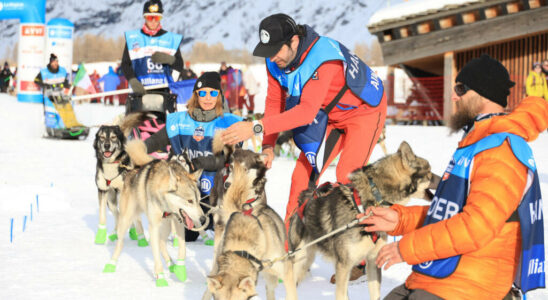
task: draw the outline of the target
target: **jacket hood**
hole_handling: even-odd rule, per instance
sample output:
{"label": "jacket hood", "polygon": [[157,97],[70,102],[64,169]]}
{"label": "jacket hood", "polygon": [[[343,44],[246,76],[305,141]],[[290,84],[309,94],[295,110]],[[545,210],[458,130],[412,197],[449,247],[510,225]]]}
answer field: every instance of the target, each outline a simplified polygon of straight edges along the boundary
{"label": "jacket hood", "polygon": [[538,97],[526,97],[514,111],[507,115],[495,116],[491,118],[479,121],[475,123],[473,128],[464,139],[459,142],[459,147],[467,146],[474,143],[487,136],[492,134],[505,132],[514,134],[522,137],[528,142],[534,141],[538,136],[542,132],[548,127],[548,101]]}

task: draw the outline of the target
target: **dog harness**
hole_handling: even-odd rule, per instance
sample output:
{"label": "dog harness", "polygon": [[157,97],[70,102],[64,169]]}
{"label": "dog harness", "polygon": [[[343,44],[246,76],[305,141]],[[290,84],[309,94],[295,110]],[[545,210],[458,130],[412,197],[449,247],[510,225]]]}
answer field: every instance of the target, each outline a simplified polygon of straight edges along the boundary
{"label": "dog harness", "polygon": [[236,251],[230,251],[233,253],[245,259],[249,260],[252,264],[254,263],[258,265],[258,272],[261,272],[264,268],[264,266],[261,260],[260,260],[248,252],[244,250],[240,250]]}
{"label": "dog harness", "polygon": [[[292,216],[296,213],[301,220],[305,222],[304,212],[309,200],[312,198],[316,200],[320,197],[326,196],[330,193],[337,187],[344,186],[352,190],[352,197],[351,202],[354,207],[360,214],[364,214],[365,210],[362,203],[361,198],[357,189],[350,185],[343,185],[338,182],[334,183],[326,182],[316,188],[313,192],[311,197],[306,197],[303,201],[291,214],[284,224],[286,230],[285,251],[289,253],[289,244],[288,239]],[[369,183],[371,187],[371,190],[375,198],[375,206],[379,206],[386,203],[382,198],[381,194],[373,180],[369,176]],[[371,232],[369,233],[365,233],[370,235],[374,243],[378,240],[379,236],[376,232]]]}

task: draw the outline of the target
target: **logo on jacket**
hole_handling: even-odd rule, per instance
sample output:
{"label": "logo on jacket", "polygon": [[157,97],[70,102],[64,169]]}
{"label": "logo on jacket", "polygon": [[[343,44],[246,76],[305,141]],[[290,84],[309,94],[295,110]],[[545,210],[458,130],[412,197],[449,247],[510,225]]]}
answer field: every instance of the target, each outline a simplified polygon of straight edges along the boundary
{"label": "logo on jacket", "polygon": [[195,129],[193,135],[193,139],[199,142],[204,139],[205,131],[203,127],[201,126],[199,126],[199,127]]}
{"label": "logo on jacket", "polygon": [[319,72],[315,71],[312,76],[312,80],[318,80],[319,79],[318,74],[318,73]]}
{"label": "logo on jacket", "polygon": [[420,264],[419,263],[419,267],[422,269],[426,269],[430,267],[432,265],[433,261],[426,261],[428,262],[424,262]]}

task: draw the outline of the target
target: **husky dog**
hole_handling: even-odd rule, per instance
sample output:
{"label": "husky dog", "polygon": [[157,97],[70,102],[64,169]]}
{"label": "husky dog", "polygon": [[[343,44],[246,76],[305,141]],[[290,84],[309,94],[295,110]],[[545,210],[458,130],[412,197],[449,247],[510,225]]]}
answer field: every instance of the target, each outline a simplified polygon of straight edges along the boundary
{"label": "husky dog", "polygon": [[[127,231],[131,223],[142,213],[146,214],[149,224],[150,241],[155,263],[154,272],[157,286],[167,286],[167,281],[164,275],[160,254],[170,266],[169,270],[174,273],[180,281],[186,281],[186,269],[184,262],[186,251],[184,240],[184,228],[195,230],[200,230],[207,226],[207,220],[200,206],[200,193],[198,187],[198,181],[203,171],[199,170],[192,174],[188,172],[188,167],[177,160],[166,161],[162,160],[154,160],[146,154],[146,146],[141,140],[133,140],[127,144],[126,149],[133,163],[141,168],[129,172],[126,176],[120,199],[120,214],[117,232],[120,237]],[[176,226],[175,234],[181,243],[178,250],[178,261],[173,262],[166,249],[167,238],[171,231],[171,222],[174,217],[183,225]],[[111,261],[105,267],[103,272],[114,272],[116,268],[116,263],[123,246],[123,239],[118,239]],[[197,229],[195,224],[204,224],[201,229]]]}
{"label": "husky dog", "polygon": [[[248,299],[256,294],[255,289],[257,277],[261,270],[266,282],[267,300],[275,300],[274,291],[278,278],[283,278],[287,295],[286,299],[297,299],[296,287],[291,262],[287,260],[277,262],[272,265],[263,265],[263,261],[278,258],[285,254],[284,244],[285,236],[283,221],[275,211],[266,204],[266,197],[264,189],[266,182],[265,174],[266,170],[261,155],[248,150],[233,149],[228,152],[228,166],[216,175],[215,189],[217,212],[214,217],[215,221],[215,257],[213,269],[208,279],[208,289],[202,299],[211,299],[212,294],[216,300],[231,300]],[[218,182],[219,178],[225,181]],[[214,152],[216,147],[214,139]]]}
{"label": "husky dog", "polygon": [[[402,142],[397,153],[387,156],[367,166],[357,169],[349,175],[350,183],[346,185],[325,185],[317,189],[311,188],[302,192],[300,196],[298,213],[291,216],[291,225],[289,231],[289,244],[291,249],[297,249],[305,244],[329,233],[355,220],[357,214],[364,211],[368,207],[377,205],[388,206],[395,204],[405,204],[411,197],[418,198],[423,198],[433,176],[428,161],[415,155],[410,147],[406,142]],[[295,258],[295,277],[300,281],[313,261],[316,249],[335,262],[336,274],[336,300],[348,299],[347,292],[350,273],[351,269],[365,259],[370,299],[379,299],[380,295],[381,270],[375,266],[375,260],[380,249],[386,242],[386,233],[369,234],[364,232],[362,227],[356,226],[326,239],[313,246],[298,252]]]}
{"label": "husky dog", "polygon": [[[93,146],[95,150],[97,160],[95,181],[98,189],[99,207],[99,226],[95,238],[95,244],[104,244],[107,238],[106,219],[106,211],[107,205],[115,219],[115,232],[118,224],[118,198],[123,186],[124,179],[127,172],[131,167],[130,160],[125,150],[125,143],[126,139],[120,126],[108,126],[104,125],[99,128],[96,134]],[[141,235],[143,231],[140,219],[137,219],[135,223],[138,231]],[[130,235],[133,239],[137,239],[138,235],[135,228],[131,228]],[[146,239],[142,234],[139,242],[139,246],[146,246]],[[118,238],[115,233],[108,237],[113,241]]]}

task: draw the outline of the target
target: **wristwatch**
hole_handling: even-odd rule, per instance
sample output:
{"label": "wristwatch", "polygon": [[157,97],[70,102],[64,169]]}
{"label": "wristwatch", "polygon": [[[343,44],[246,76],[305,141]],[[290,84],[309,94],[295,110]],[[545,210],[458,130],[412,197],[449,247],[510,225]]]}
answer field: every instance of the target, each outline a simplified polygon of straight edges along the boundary
{"label": "wristwatch", "polygon": [[254,120],[253,122],[252,120],[253,127],[253,131],[255,135],[261,135],[263,132],[263,126],[258,120]]}

